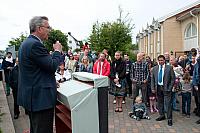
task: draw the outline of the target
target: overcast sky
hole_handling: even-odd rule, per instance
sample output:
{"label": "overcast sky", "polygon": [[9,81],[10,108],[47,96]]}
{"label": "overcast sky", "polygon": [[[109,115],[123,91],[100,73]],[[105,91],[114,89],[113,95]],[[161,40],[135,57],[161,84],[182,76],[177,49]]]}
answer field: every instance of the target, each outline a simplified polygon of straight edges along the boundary
{"label": "overcast sky", "polygon": [[1,2],[0,7],[0,50],[5,49],[8,44],[8,41],[19,36],[22,32],[25,33],[25,32],[29,33],[28,24],[30,19],[34,16],[40,15],[44,15],[48,17],[50,25],[55,29],[58,29],[65,33],[71,32],[73,36],[79,40],[83,40],[87,38],[91,32],[92,26],[97,20],[100,22],[115,21],[119,16],[119,12],[118,8],[120,5],[123,10],[124,15],[130,13],[129,17],[133,19],[133,23],[135,24],[135,29],[133,29],[133,41],[135,41],[135,37],[139,30],[141,31],[142,27],[146,28],[147,23],[151,24],[153,16],[156,19],[179,9],[192,3],[198,0],[55,0],[6,0]]}

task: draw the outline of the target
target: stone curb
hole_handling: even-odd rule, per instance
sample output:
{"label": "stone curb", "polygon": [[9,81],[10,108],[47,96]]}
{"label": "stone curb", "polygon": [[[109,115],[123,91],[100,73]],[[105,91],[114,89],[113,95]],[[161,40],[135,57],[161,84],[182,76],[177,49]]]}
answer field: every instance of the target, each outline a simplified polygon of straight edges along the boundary
{"label": "stone curb", "polygon": [[4,89],[4,87],[2,81],[0,81],[0,113],[3,113],[3,116],[1,116],[1,120],[2,120],[0,123],[0,127],[2,131],[2,133],[15,133],[15,131],[11,115],[8,104],[6,96]]}

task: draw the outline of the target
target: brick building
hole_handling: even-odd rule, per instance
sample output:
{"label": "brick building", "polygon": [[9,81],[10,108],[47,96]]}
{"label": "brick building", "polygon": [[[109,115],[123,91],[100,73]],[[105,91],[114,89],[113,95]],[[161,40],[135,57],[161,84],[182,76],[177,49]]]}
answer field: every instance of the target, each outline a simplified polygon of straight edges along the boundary
{"label": "brick building", "polygon": [[198,2],[192,3],[192,4],[180,9],[160,18],[157,20],[153,19],[151,26],[147,24],[147,28],[138,33],[136,39],[139,46],[139,50],[140,52],[144,52],[152,58],[152,59],[165,52],[170,52],[176,56],[180,55],[194,47],[195,48],[199,48],[199,35],[200,29],[199,31],[200,13],[200,0],[196,1]]}

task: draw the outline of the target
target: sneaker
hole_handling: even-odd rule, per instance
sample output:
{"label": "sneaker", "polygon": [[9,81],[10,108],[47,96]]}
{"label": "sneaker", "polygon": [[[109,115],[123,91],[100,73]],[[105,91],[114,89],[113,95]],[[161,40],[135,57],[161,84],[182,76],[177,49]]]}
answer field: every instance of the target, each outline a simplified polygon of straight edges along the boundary
{"label": "sneaker", "polygon": [[114,84],[118,87],[121,87],[121,84]]}
{"label": "sneaker", "polygon": [[116,100],[113,100],[113,104],[116,104]]}
{"label": "sneaker", "polygon": [[133,112],[128,112],[129,117],[133,118]]}
{"label": "sneaker", "polygon": [[125,104],[125,100],[124,101],[123,99],[122,104]]}
{"label": "sneaker", "polygon": [[147,118],[145,119],[150,120],[150,117],[148,116],[145,117]]}
{"label": "sneaker", "polygon": [[135,120],[140,121],[140,118],[138,117],[135,118],[137,119]]}

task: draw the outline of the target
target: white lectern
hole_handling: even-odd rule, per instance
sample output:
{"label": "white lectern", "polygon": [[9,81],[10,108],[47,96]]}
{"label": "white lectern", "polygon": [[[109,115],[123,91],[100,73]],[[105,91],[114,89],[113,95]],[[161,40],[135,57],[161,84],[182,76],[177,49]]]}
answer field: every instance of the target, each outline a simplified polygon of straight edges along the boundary
{"label": "white lectern", "polygon": [[59,133],[63,133],[67,132],[71,133],[107,133],[108,131],[108,95],[107,91],[108,85],[108,77],[84,72],[76,72],[72,74],[73,79],[72,80],[64,82],[65,83],[60,84],[60,88],[58,88],[58,102],[56,108],[56,132]]}

